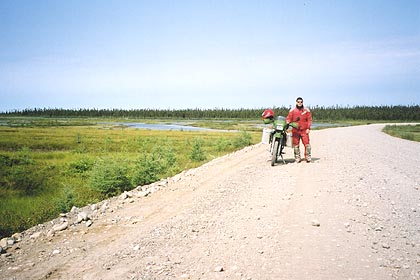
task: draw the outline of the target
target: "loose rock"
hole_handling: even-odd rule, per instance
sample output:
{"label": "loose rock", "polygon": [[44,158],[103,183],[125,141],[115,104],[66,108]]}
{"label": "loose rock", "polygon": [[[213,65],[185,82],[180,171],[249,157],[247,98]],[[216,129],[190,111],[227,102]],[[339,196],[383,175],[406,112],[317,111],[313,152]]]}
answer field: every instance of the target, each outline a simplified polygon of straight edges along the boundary
{"label": "loose rock", "polygon": [[312,226],[319,227],[320,226],[320,222],[319,221],[315,219],[316,220],[312,220],[311,222]]}

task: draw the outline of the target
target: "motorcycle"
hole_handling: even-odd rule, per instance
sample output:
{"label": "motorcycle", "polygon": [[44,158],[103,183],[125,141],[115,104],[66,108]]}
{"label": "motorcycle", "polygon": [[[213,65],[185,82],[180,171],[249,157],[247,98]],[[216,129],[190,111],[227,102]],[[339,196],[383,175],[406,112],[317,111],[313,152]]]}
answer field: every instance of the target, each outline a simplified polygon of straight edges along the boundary
{"label": "motorcycle", "polygon": [[269,142],[270,146],[271,160],[271,166],[273,166],[279,161],[279,157],[285,165],[285,161],[283,157],[284,152],[283,151],[289,137],[291,137],[287,132],[290,126],[297,128],[297,123],[293,123],[287,124],[285,117],[280,116],[275,119],[273,117],[272,124],[273,128],[270,134]]}

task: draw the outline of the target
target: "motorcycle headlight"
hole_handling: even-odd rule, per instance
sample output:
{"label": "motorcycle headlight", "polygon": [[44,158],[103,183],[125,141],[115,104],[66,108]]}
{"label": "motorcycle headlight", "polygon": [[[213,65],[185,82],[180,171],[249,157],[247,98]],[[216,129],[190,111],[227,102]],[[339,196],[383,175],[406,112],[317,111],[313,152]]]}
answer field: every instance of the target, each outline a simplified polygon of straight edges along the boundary
{"label": "motorcycle headlight", "polygon": [[283,130],[283,125],[282,124],[278,124],[276,127],[276,130]]}

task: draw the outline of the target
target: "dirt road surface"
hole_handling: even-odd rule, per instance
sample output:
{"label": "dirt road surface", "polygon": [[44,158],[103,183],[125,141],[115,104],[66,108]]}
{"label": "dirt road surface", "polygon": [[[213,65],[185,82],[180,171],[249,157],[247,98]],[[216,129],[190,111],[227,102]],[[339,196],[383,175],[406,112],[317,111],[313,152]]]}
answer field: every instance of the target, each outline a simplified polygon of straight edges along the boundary
{"label": "dirt road surface", "polygon": [[270,167],[268,144],[258,144],[215,160],[199,168],[187,171],[152,186],[139,188],[122,196],[74,211],[55,220],[27,231],[17,237],[23,239],[9,248],[0,257],[0,279],[324,279],[420,279],[420,143],[395,138],[381,132],[382,125],[360,126],[329,129],[311,132],[313,163],[292,163],[292,148],[286,148],[286,163]]}

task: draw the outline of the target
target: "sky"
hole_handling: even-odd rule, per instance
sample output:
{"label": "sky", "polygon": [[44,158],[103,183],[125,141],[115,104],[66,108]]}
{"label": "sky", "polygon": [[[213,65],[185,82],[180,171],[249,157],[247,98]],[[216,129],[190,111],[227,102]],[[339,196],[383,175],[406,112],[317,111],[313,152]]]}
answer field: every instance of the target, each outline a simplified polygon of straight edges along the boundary
{"label": "sky", "polygon": [[77,0],[67,1],[45,0],[1,0],[0,5],[0,112],[36,108],[160,109],[212,108],[262,108],[294,106],[296,97],[303,96],[305,106],[349,106],[420,105],[420,0],[272,0],[116,0]]}

